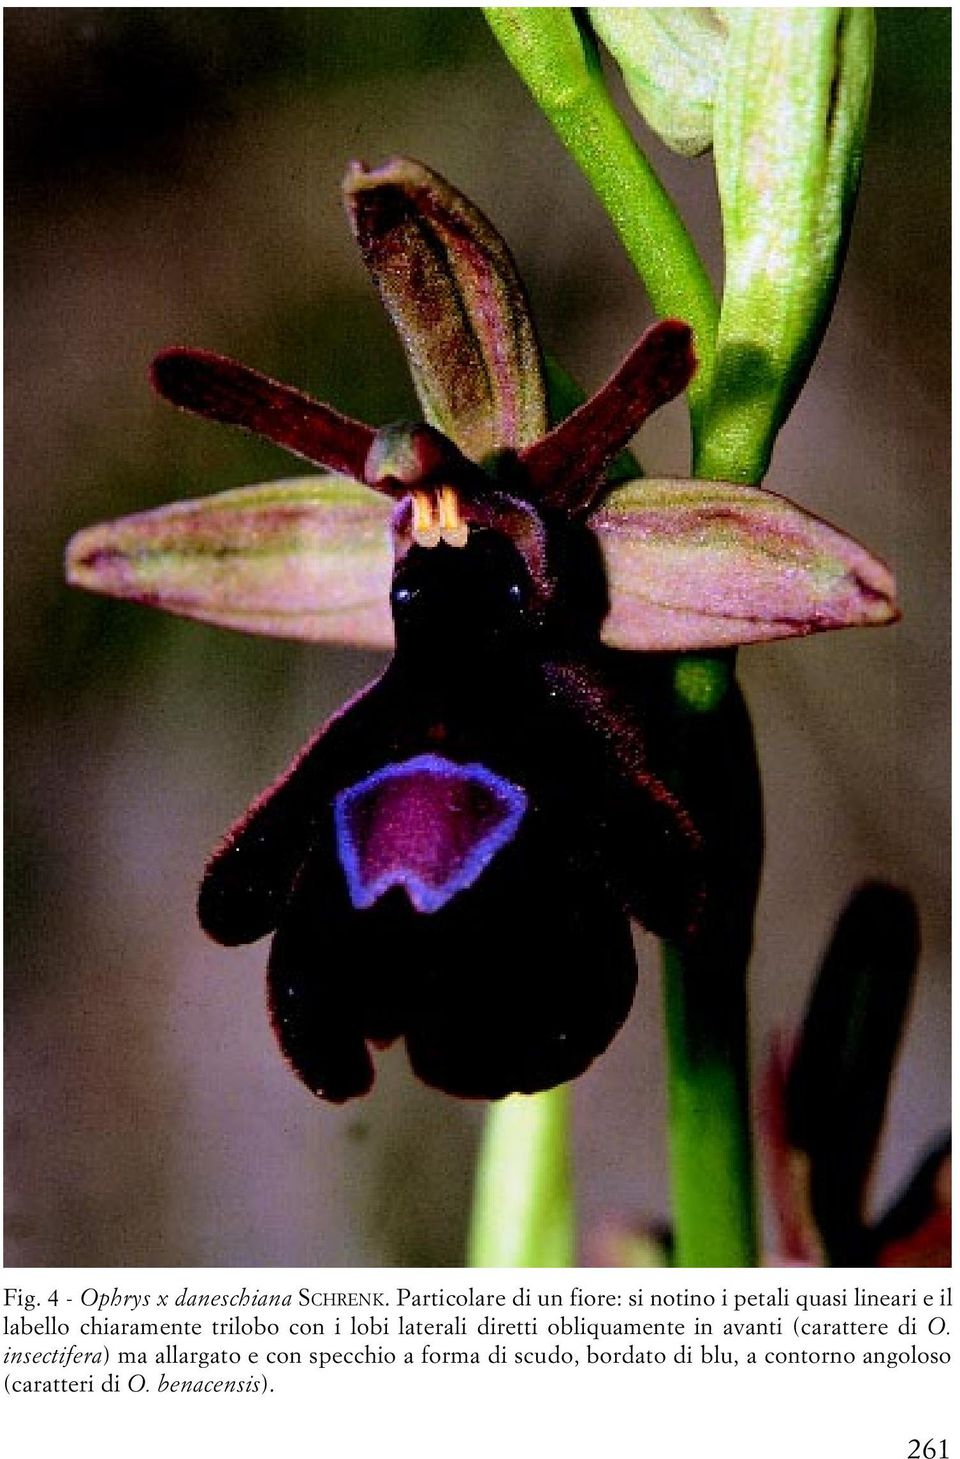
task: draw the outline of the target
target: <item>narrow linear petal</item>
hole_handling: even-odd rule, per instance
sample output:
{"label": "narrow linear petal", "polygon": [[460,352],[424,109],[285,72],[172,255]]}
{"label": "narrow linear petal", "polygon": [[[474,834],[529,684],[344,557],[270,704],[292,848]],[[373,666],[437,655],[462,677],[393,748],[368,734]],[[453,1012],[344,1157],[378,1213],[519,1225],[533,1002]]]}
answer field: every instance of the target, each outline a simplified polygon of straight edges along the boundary
{"label": "narrow linear petal", "polygon": [[603,641],[614,648],[634,650],[693,650],[777,639],[837,628],[886,624],[898,618],[893,577],[886,566],[855,541],[785,499],[762,489],[715,481],[651,479],[633,482],[611,493],[587,521],[598,539],[606,570],[611,608],[602,631]]}
{"label": "narrow linear petal", "polygon": [[85,529],[71,538],[66,555],[66,578],[74,586],[162,608],[177,614],[251,633],[386,649],[394,643],[389,605],[392,557],[389,502],[344,477],[318,476],[254,486],[174,504]]}
{"label": "narrow linear petal", "polygon": [[404,344],[417,393],[428,421],[451,439],[476,463],[504,449],[517,449],[537,439],[548,428],[540,354],[524,289],[507,247],[489,221],[456,189],[421,163],[397,157],[375,170],[354,162],[344,181],[344,197],[350,221],[365,261]]}
{"label": "narrow linear petal", "polygon": [[691,328],[679,320],[663,320],[648,329],[612,377],[600,390],[544,437],[519,453],[528,478],[531,496],[538,501],[571,512],[583,509],[594,498],[608,467],[651,413],[683,391],[696,369]]}
{"label": "narrow linear petal", "polygon": [[374,436],[371,427],[344,416],[299,391],[225,357],[187,347],[175,347],[161,352],[152,363],[151,380],[160,395],[175,406],[203,417],[245,429],[310,462],[362,481],[364,464]]}

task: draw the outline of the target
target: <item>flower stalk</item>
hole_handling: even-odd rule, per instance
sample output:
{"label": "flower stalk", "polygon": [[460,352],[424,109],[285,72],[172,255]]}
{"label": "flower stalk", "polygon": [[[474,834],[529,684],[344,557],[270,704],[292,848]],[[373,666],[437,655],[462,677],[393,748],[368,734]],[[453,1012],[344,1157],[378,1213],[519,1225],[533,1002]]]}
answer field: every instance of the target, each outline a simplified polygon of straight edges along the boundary
{"label": "flower stalk", "polygon": [[575,1221],[570,1150],[570,1087],[562,1085],[534,1096],[516,1095],[489,1108],[476,1174],[467,1261],[472,1267],[565,1267],[575,1264]]}
{"label": "flower stalk", "polygon": [[757,1239],[752,1146],[749,1117],[749,1085],[746,1043],[747,1009],[745,977],[730,977],[719,1018],[706,1019],[698,975],[704,971],[690,964],[679,949],[666,942],[662,950],[668,1078],[668,1138],[670,1158],[674,1240],[674,1264],[681,1267],[745,1267],[757,1265]]}

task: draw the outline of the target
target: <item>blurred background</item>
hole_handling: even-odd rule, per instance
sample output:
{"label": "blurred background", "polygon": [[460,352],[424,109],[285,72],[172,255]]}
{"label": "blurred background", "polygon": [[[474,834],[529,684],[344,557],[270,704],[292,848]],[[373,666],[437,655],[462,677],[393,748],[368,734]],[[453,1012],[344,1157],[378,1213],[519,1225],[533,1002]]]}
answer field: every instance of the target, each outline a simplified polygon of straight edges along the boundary
{"label": "blurred background", "polygon": [[[264,945],[228,952],[206,941],[194,919],[195,892],[205,858],[225,828],[333,709],[378,670],[374,656],[246,638],[66,589],[61,566],[65,540],[80,526],[164,502],[288,474],[290,459],[239,434],[182,416],[151,397],[146,365],[161,346],[186,342],[238,357],[375,424],[416,414],[401,352],[350,239],[337,194],[345,162],[407,152],[443,172],[487,212],[510,243],[531,293],[544,344],[590,389],[602,381],[650,319],[650,307],[597,202],[506,64],[476,9],[67,9],[6,9],[6,619],[7,721],[6,1263],[38,1265],[459,1265],[481,1110],[415,1084],[399,1048],[381,1057],[374,1094],[341,1110],[317,1104],[281,1062],[263,1008]],[[768,850],[752,977],[754,1063],[763,1065],[772,1035],[797,1024],[821,948],[847,895],[864,877],[887,877],[916,895],[924,941],[917,992],[892,1094],[873,1200],[886,1204],[948,1121],[949,97],[950,12],[943,8],[880,10],[878,74],[861,201],[837,309],[817,367],[781,439],[767,483],[862,539],[897,568],[904,616],[898,627],[744,650],[741,661],[765,774]],[[608,1221],[665,1221],[668,1215],[657,948],[642,937],[640,991],[627,1027],[576,1088],[576,1168],[585,1251]],[[643,138],[719,278],[719,230],[710,160],[673,157]],[[684,410],[673,405],[643,433],[646,470],[682,474],[688,462]]]}

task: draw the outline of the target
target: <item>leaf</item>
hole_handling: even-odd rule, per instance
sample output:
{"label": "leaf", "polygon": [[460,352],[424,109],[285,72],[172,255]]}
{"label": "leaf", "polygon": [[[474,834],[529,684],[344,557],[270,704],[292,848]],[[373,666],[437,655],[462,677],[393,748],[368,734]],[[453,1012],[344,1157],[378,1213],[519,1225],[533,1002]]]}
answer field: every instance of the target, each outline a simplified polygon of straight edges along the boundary
{"label": "leaf", "polygon": [[418,397],[428,420],[477,463],[507,448],[518,449],[542,436],[548,426],[540,354],[524,289],[506,245],[484,216],[444,179],[411,159],[395,158],[375,170],[354,162],[344,181],[345,201],[352,226],[367,265],[404,344]]}
{"label": "leaf", "polygon": [[614,490],[587,520],[597,538],[607,574],[610,610],[602,631],[603,641],[613,648],[636,650],[694,650],[770,640],[837,628],[885,624],[898,618],[893,577],[887,567],[852,539],[783,498],[761,489],[723,482],[674,479],[646,479]]}
{"label": "leaf", "polygon": [[155,509],[82,530],[67,544],[66,577],[73,585],[238,630],[278,637],[386,649],[394,645],[389,593],[393,565],[390,529],[392,502],[344,477],[319,475],[247,487]]}

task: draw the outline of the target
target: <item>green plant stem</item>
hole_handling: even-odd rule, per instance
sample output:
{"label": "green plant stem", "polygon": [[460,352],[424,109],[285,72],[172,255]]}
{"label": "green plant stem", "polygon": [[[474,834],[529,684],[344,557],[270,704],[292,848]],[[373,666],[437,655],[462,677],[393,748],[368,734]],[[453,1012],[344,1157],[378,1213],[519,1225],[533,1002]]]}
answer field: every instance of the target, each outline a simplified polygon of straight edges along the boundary
{"label": "green plant stem", "polygon": [[477,1169],[467,1263],[474,1267],[562,1267],[574,1264],[575,1234],[570,1161],[570,1098],[568,1086],[561,1086],[533,1096],[514,1095],[489,1107]]}
{"label": "green plant stem", "polygon": [[503,50],[590,183],[607,212],[659,315],[681,317],[693,327],[699,364],[688,390],[693,438],[699,440],[713,378],[718,309],[711,281],[675,206],[608,96],[594,42],[579,27],[568,8],[487,8],[485,15]]}
{"label": "green plant stem", "polygon": [[729,980],[723,1004],[710,998],[710,1021],[704,1020],[704,1002],[699,981],[705,970],[691,966],[674,944],[663,944],[663,969],[668,1061],[669,1142],[674,1223],[674,1264],[681,1267],[748,1267],[758,1264],[747,1073],[745,977]]}
{"label": "green plant stem", "polygon": [[751,1266],[757,1263],[756,1208],[753,1178],[747,1042],[747,972],[762,854],[762,807],[753,731],[735,676],[735,655],[731,653],[683,655],[674,662],[667,706],[668,746],[664,754],[672,789],[687,808],[703,837],[708,899],[694,939],[683,945],[663,944],[663,974],[668,1090],[668,1139],[676,1265],[683,1266]]}

